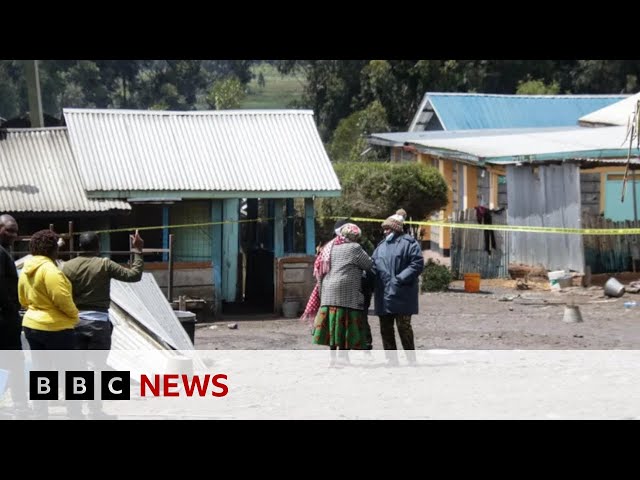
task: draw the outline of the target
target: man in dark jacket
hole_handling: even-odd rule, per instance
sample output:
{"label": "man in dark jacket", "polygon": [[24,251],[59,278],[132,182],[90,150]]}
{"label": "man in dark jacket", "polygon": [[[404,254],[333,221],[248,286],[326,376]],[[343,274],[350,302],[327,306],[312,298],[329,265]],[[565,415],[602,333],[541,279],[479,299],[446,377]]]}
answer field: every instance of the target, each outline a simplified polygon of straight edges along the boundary
{"label": "man in dark jacket", "polygon": [[18,236],[18,224],[12,216],[3,213],[0,217],[0,350],[5,351],[9,350],[14,352],[3,352],[7,357],[3,359],[10,362],[9,386],[14,408],[13,414],[19,417],[29,413],[24,378],[24,360],[22,353],[21,334],[22,330],[20,314],[20,306],[17,293],[18,277],[14,261],[9,251]]}
{"label": "man in dark jacket", "polygon": [[[81,255],[63,264],[62,270],[72,284],[73,299],[79,311],[79,322],[75,328],[76,350],[100,350],[104,352],[104,357],[97,368],[106,368],[106,362],[111,345],[111,338],[113,327],[110,321],[108,312],[111,301],[110,296],[110,285],[111,279],[127,282],[138,282],[142,278],[143,266],[142,248],[144,243],[137,230],[132,238],[132,246],[136,250],[132,267],[126,268],[107,258],[99,257],[99,236],[94,232],[87,232],[80,235],[79,240]],[[102,410],[101,402],[97,400],[89,403],[90,416],[94,418],[109,418]],[[91,358],[96,358],[99,354],[95,352]]]}
{"label": "man in dark jacket", "polygon": [[390,364],[398,364],[394,324],[396,324],[402,345],[410,364],[415,364],[416,359],[414,338],[411,322],[411,315],[418,314],[419,277],[424,267],[424,261],[420,247],[417,241],[409,235],[403,233],[404,222],[400,216],[394,215],[385,220],[382,224],[385,237],[378,245],[372,256],[374,262],[375,284],[375,313],[380,317],[380,328],[384,350]]}

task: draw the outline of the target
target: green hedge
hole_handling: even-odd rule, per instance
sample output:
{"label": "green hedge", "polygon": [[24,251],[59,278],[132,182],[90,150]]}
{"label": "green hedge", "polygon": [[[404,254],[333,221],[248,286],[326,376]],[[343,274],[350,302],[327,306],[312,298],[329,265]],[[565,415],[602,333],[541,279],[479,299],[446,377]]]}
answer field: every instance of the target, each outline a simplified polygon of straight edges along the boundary
{"label": "green hedge", "polygon": [[[318,235],[321,240],[325,240],[333,236],[332,227],[336,220],[325,217],[362,217],[383,219],[395,213],[397,209],[403,208],[414,221],[423,220],[436,211],[445,207],[447,203],[447,184],[437,169],[417,163],[341,162],[332,164],[343,188],[341,197],[323,199],[318,202],[318,212],[321,218],[318,227]],[[359,225],[375,245],[381,238],[380,224],[368,222]]]}
{"label": "green hedge", "polygon": [[446,291],[453,279],[452,274],[448,267],[447,267],[429,258],[425,265],[425,267],[421,275],[422,279],[421,285],[421,289],[423,292]]}

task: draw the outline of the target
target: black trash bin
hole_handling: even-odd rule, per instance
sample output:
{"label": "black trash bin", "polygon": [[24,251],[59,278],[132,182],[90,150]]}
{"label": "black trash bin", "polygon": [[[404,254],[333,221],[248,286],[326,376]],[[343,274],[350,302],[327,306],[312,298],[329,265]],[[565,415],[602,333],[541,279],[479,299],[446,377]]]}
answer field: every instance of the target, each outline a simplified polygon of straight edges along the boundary
{"label": "black trash bin", "polygon": [[195,332],[196,314],[192,312],[188,311],[183,311],[179,310],[174,312],[179,321],[191,340],[192,344],[195,344]]}

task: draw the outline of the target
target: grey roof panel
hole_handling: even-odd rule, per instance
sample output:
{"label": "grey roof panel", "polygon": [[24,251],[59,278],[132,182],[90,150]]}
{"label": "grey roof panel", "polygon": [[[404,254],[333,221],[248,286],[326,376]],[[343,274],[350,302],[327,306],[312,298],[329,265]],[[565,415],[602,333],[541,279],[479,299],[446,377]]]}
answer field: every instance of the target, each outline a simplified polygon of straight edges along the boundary
{"label": "grey roof panel", "polygon": [[311,111],[301,110],[242,110],[185,112],[162,111],[63,109],[69,131],[72,147],[86,190],[90,192],[137,191],[256,191],[260,192],[295,191],[316,192],[340,190],[340,185],[319,135]]}
{"label": "grey roof panel", "polygon": [[67,129],[58,127],[37,129],[8,129],[4,139],[0,139],[0,203],[2,211],[11,212],[100,212],[118,210],[131,210],[130,205],[126,201],[118,200],[90,199],[84,190],[70,147]]}

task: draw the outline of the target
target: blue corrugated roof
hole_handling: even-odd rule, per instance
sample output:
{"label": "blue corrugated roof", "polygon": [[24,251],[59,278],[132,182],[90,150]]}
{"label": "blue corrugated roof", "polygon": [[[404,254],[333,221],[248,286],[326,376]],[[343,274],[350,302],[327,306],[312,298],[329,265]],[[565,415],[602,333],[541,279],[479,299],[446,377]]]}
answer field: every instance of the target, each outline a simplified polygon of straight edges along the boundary
{"label": "blue corrugated roof", "polygon": [[[442,125],[445,130],[462,130],[471,129],[576,126],[580,117],[626,98],[629,95],[507,95],[456,93],[427,93],[425,97],[431,104]],[[422,102],[422,108],[426,106],[429,102]]]}

